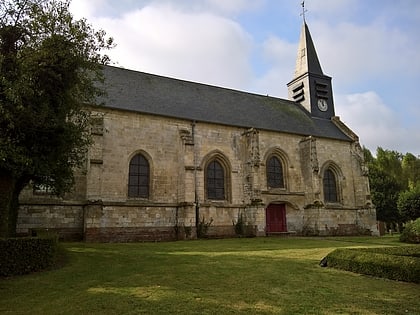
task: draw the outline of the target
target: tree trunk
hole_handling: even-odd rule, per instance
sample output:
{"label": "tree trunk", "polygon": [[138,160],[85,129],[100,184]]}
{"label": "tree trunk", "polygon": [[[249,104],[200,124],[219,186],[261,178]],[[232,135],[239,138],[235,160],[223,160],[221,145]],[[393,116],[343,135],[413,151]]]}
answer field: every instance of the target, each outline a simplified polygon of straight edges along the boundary
{"label": "tree trunk", "polygon": [[4,172],[5,173],[0,172],[0,237],[14,237],[16,234],[17,219],[18,215],[19,203],[19,196],[24,187],[29,183],[29,177],[23,176],[16,178],[10,173]]}
{"label": "tree trunk", "polygon": [[16,182],[12,196],[11,204],[9,210],[9,237],[13,237],[16,236],[16,231],[18,214],[19,210],[19,197],[21,192],[29,182],[27,178],[25,176],[21,176]]}
{"label": "tree trunk", "polygon": [[[0,173],[0,238],[8,237],[14,234],[10,229],[10,228],[13,223],[13,211],[16,211],[15,215],[17,219],[17,211],[13,205],[14,194],[16,185],[16,180],[11,174],[7,173]],[[14,230],[16,230],[16,222],[15,224]]]}

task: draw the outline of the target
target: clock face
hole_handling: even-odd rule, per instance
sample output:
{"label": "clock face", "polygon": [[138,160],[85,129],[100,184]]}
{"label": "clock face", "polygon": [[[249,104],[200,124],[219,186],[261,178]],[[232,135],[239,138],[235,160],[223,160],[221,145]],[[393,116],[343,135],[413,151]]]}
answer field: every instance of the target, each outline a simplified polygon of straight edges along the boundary
{"label": "clock face", "polygon": [[319,109],[322,111],[326,111],[328,108],[327,100],[325,99],[318,99],[318,100],[317,104]]}

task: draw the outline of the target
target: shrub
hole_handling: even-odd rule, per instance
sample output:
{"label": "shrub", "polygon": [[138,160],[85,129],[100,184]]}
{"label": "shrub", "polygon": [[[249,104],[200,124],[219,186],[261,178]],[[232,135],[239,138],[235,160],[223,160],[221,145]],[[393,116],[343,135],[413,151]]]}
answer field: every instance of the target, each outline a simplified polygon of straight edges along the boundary
{"label": "shrub", "polygon": [[238,216],[238,219],[236,223],[234,222],[233,222],[235,233],[238,236],[244,236],[245,234],[245,221],[244,221],[242,213],[241,212]]}
{"label": "shrub", "polygon": [[52,266],[55,260],[58,246],[57,237],[37,237],[35,238],[18,238],[0,239],[0,276],[6,276],[19,275],[41,270]]}
{"label": "shrub", "polygon": [[197,227],[197,237],[200,238],[207,238],[208,236],[208,230],[211,225],[214,219],[210,218],[210,221],[206,222],[204,216],[203,216],[201,221],[199,221],[199,223]]}
{"label": "shrub", "polygon": [[416,246],[407,246],[403,247],[379,248],[353,249],[337,249],[326,256],[328,266],[353,272],[402,281],[420,283],[420,247]]}
{"label": "shrub", "polygon": [[409,190],[401,192],[398,199],[397,206],[399,211],[401,215],[404,220],[415,220],[420,217],[420,185],[417,186]]}
{"label": "shrub", "polygon": [[242,213],[241,213],[239,214],[238,215],[238,219],[236,223],[232,221],[234,227],[235,233],[238,237],[255,237],[256,235],[255,227],[252,225],[248,223],[246,223]]}
{"label": "shrub", "polygon": [[410,222],[407,223],[403,231],[400,236],[400,240],[401,242],[412,243],[420,243],[420,218],[419,218],[414,221]]}

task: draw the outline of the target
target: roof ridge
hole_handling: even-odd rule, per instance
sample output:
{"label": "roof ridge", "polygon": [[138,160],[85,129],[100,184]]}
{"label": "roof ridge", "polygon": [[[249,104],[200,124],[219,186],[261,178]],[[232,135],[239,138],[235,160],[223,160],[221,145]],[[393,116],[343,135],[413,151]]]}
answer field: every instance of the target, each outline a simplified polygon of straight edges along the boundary
{"label": "roof ridge", "polygon": [[238,93],[244,93],[250,95],[261,97],[266,97],[270,98],[277,99],[293,103],[296,103],[293,101],[276,96],[272,96],[268,94],[264,95],[256,92],[252,92],[244,90],[241,90],[233,88],[220,86],[212,84],[195,81],[190,81],[190,80],[172,77],[138,70],[129,69],[121,67],[109,65],[104,65],[104,67],[108,67],[120,70],[127,71],[134,73],[151,76],[153,77],[176,81],[185,83],[190,84],[204,86],[223,90],[230,91]]}

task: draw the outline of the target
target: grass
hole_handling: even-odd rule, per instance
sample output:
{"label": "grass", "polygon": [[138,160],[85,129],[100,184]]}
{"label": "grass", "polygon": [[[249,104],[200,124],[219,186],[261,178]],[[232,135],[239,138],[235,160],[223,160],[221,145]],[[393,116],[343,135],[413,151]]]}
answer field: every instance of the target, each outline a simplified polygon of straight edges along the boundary
{"label": "grass", "polygon": [[265,238],[185,241],[161,243],[101,244],[72,243],[64,244],[68,252],[66,264],[59,269],[6,279],[0,279],[0,314],[226,314],[420,314],[420,285],[375,278],[318,266],[320,259],[333,250],[342,247],[366,247],[399,246],[397,237],[370,238],[369,237],[351,238]]}

